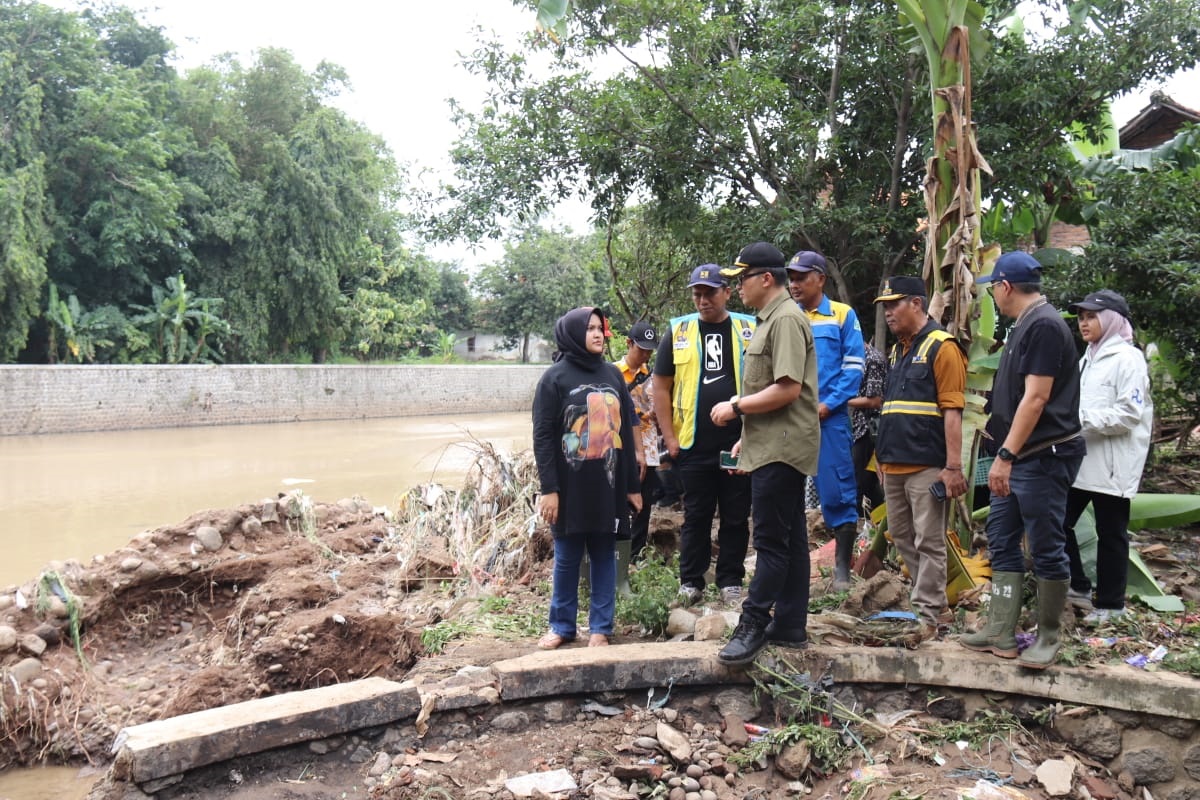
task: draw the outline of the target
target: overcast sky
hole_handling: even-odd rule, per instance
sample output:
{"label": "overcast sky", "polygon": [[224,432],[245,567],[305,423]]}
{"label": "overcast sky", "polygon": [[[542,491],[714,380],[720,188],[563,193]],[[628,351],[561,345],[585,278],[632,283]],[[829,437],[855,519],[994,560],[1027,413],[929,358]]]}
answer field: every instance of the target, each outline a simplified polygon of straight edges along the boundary
{"label": "overcast sky", "polygon": [[[534,25],[533,12],[513,6],[511,0],[453,0],[445,3],[422,0],[340,0],[320,3],[277,0],[160,0],[141,15],[145,21],[162,27],[177,47],[177,68],[184,70],[207,62],[221,53],[232,52],[249,64],[254,50],[271,46],[289,50],[303,67],[311,71],[323,59],[340,65],[347,70],[353,89],[337,100],[337,106],[387,140],[397,160],[446,175],[449,169],[448,151],[457,133],[449,118],[448,98],[456,98],[472,109],[484,96],[485,86],[459,66],[459,53],[474,49],[476,27],[496,32],[514,44]],[[1200,78],[1194,73],[1168,83],[1167,93],[1188,107],[1200,108]],[[471,263],[496,259],[501,251],[496,245],[472,256],[464,245],[433,248],[434,257]],[[1119,128],[1148,103],[1151,86],[1116,101],[1113,112]],[[586,224],[586,210],[579,206],[563,210],[558,222],[579,227]],[[75,0],[51,0],[53,5],[75,8]]]}

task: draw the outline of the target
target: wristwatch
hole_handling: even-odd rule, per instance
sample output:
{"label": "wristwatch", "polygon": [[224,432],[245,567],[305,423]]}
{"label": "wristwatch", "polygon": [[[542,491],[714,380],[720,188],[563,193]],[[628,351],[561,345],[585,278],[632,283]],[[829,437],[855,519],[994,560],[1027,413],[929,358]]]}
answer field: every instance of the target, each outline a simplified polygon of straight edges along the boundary
{"label": "wristwatch", "polygon": [[734,411],[736,416],[743,416],[743,412],[739,405],[740,399],[740,395],[734,395],[729,401]]}
{"label": "wristwatch", "polygon": [[1011,462],[1015,461],[1016,455],[1004,447],[1001,447],[997,453],[997,457],[1004,461]]}

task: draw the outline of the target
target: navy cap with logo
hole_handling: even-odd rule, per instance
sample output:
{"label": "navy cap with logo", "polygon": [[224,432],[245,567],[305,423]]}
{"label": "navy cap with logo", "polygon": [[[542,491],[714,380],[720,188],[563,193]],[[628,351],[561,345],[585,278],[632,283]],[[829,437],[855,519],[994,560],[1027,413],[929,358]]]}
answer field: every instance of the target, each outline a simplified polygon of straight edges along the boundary
{"label": "navy cap with logo", "polygon": [[631,328],[627,337],[637,346],[642,349],[649,350],[653,350],[657,347],[659,339],[657,332],[651,324],[645,321],[638,321]]}
{"label": "navy cap with logo", "polygon": [[975,282],[980,284],[1006,281],[1013,284],[1032,283],[1039,283],[1041,279],[1042,264],[1029,254],[1022,251],[1012,251],[1002,255],[997,259],[992,274],[978,277]]}
{"label": "navy cap with logo", "polygon": [[886,279],[881,289],[879,296],[875,298],[874,303],[886,302],[914,296],[926,297],[926,287],[923,279],[915,276],[895,276]]}
{"label": "navy cap with logo", "polygon": [[745,271],[751,269],[776,269],[784,267],[785,261],[785,256],[778,248],[767,242],[759,241],[746,246],[741,250],[733,266],[721,270],[721,274],[727,277],[738,277]]}
{"label": "navy cap with logo", "polygon": [[821,274],[826,274],[826,260],[822,254],[814,251],[798,251],[788,263],[786,267],[788,271],[805,273],[810,272],[817,272]]}
{"label": "navy cap with logo", "polygon": [[1110,289],[1103,289],[1096,292],[1090,293],[1081,301],[1069,305],[1067,309],[1076,314],[1081,310],[1097,311],[1106,310],[1115,311],[1127,319],[1131,319],[1131,312],[1127,302],[1123,296]]}
{"label": "navy cap with logo", "polygon": [[725,287],[727,284],[726,280],[722,277],[721,268],[714,264],[705,264],[697,267],[692,271],[688,285],[690,287],[701,285],[713,287]]}

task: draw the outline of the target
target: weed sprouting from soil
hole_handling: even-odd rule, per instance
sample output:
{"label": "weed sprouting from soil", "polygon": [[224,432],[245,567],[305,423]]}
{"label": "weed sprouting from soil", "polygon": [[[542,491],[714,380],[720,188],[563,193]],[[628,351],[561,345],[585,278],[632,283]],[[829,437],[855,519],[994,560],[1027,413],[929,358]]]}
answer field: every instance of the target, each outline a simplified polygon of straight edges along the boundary
{"label": "weed sprouting from soil", "polygon": [[636,569],[630,573],[631,595],[617,598],[616,619],[625,624],[637,625],[649,634],[656,635],[663,633],[666,629],[671,603],[676,599],[678,590],[678,554],[674,554],[669,562],[664,560],[658,552],[647,549],[647,554]]}
{"label": "weed sprouting from soil", "polygon": [[42,573],[37,583],[35,607],[38,613],[44,615],[48,613],[52,605],[52,597],[56,598],[65,605],[67,612],[69,634],[80,662],[86,665],[86,661],[81,644],[81,607],[79,599],[68,587],[62,576],[57,571],[47,571]]}

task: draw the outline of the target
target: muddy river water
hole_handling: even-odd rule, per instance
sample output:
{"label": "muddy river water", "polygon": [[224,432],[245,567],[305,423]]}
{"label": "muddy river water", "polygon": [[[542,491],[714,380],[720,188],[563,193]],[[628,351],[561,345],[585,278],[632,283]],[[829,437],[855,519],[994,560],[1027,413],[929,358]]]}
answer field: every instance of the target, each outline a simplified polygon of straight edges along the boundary
{"label": "muddy river water", "polygon": [[[318,501],[331,502],[357,494],[376,505],[391,506],[411,486],[433,480],[457,489],[474,453],[462,444],[474,437],[509,453],[531,446],[529,412],[499,414],[444,416],[30,436],[0,436],[0,588],[35,579],[49,561],[73,558],[86,562],[93,556],[120,548],[141,531],[179,522],[196,511],[255,502],[298,487]],[[55,769],[0,772],[0,800],[83,799],[92,780],[76,779],[77,769]]]}

